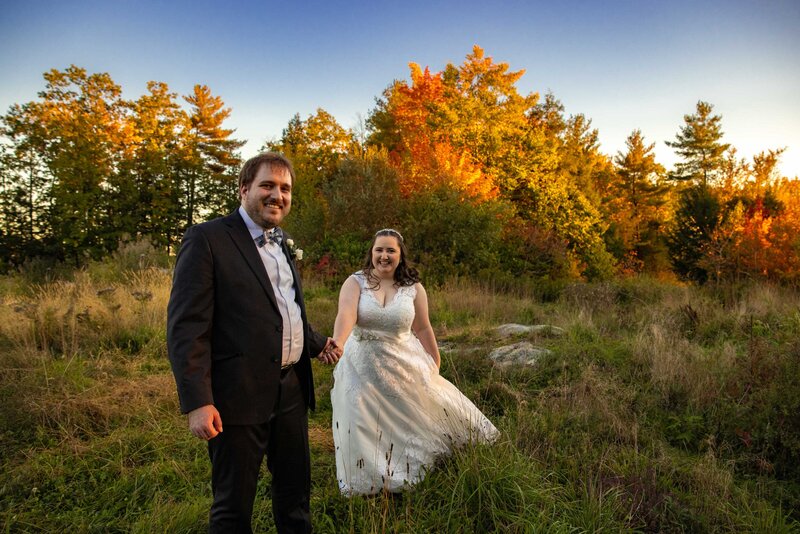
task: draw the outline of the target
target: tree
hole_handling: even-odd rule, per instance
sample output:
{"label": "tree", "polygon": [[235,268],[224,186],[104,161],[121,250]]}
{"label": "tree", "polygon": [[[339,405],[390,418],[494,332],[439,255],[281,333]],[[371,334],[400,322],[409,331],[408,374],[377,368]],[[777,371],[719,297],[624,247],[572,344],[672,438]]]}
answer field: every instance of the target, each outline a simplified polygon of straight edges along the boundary
{"label": "tree", "polygon": [[129,135],[125,147],[125,157],[119,166],[118,178],[114,182],[114,226],[118,231],[118,239],[127,234],[137,237],[148,237],[158,245],[170,247],[177,239],[184,213],[178,178],[185,170],[184,148],[186,144],[185,136],[189,127],[188,116],[177,103],[177,93],[170,92],[166,83],[150,81],[147,85],[148,92],[129,104],[130,113],[126,124]]}
{"label": "tree", "polygon": [[514,164],[504,178],[506,197],[514,202],[521,217],[540,229],[566,241],[571,255],[582,275],[592,278],[608,277],[613,269],[614,260],[607,250],[602,237],[608,228],[608,222],[603,216],[599,194],[607,186],[613,169],[607,157],[599,152],[596,130],[591,129],[589,120],[581,114],[564,119],[564,106],[551,93],[544,100],[526,113],[526,126],[515,154],[510,154],[504,161]]}
{"label": "tree", "polygon": [[96,258],[116,249],[123,237],[144,237],[168,247],[175,243],[184,225],[224,212],[233,192],[240,142],[229,138],[233,131],[221,127],[231,111],[204,86],[198,85],[185,101],[191,105],[190,114],[183,110],[165,83],[149,82],[146,94],[131,102],[121,99],[121,89],[107,73],[91,74],[73,65],[62,71],[54,69],[44,74],[46,85],[36,101],[14,106],[0,119],[0,243],[5,247],[0,259],[12,265],[41,254],[55,260],[70,259],[78,264],[88,257]]}
{"label": "tree", "polygon": [[29,121],[29,112],[26,106],[13,105],[8,114],[2,117],[2,136],[9,142],[0,144],[0,232],[2,248],[2,262],[6,265],[19,265],[28,257],[43,253],[48,244],[49,226],[49,214],[50,204],[47,193],[52,184],[44,160],[45,140],[41,123]]}
{"label": "tree", "polygon": [[441,73],[431,73],[428,68],[422,70],[418,64],[410,63],[411,85],[404,82],[396,82],[384,94],[384,100],[380,101],[370,117],[370,122],[373,132],[369,139],[370,144],[386,148],[389,152],[391,162],[400,171],[402,192],[406,195],[445,186],[462,192],[466,197],[483,199],[494,197],[494,185],[492,180],[482,172],[469,147],[456,148],[454,144],[454,129],[445,127],[441,120],[450,114],[451,102],[447,102]]}
{"label": "tree", "polygon": [[744,158],[738,158],[737,151],[735,147],[730,147],[725,154],[718,178],[715,185],[717,191],[721,202],[728,204],[735,202],[737,197],[745,187],[746,188],[751,177],[752,171],[750,166]]}
{"label": "tree", "polygon": [[318,108],[315,113],[302,121],[298,113],[292,117],[279,140],[266,143],[265,149],[281,152],[291,159],[296,171],[303,176],[303,180],[311,183],[315,187],[327,181],[335,171],[342,158],[348,154],[355,143],[353,135],[340,125],[332,115],[322,108]]}
{"label": "tree", "polygon": [[264,149],[283,153],[292,161],[298,180],[298,185],[293,192],[293,215],[287,224],[294,235],[307,241],[315,241],[323,239],[327,226],[325,218],[328,212],[326,208],[328,200],[323,192],[326,187],[336,176],[340,165],[355,146],[353,135],[339,124],[332,115],[319,107],[314,114],[309,116],[303,121],[297,113],[289,122],[279,140],[266,143]]}
{"label": "tree", "polygon": [[714,233],[721,219],[722,207],[717,196],[712,189],[702,183],[686,189],[682,192],[678,202],[678,207],[674,216],[674,225],[667,238],[667,242],[674,269],[682,278],[703,283],[708,279],[709,273],[707,268],[703,264],[704,255]]}
{"label": "tree", "polygon": [[754,182],[757,188],[768,187],[780,179],[778,172],[778,165],[781,155],[785,152],[786,147],[778,149],[771,149],[766,151],[762,151],[753,157],[752,172]]}
{"label": "tree", "polygon": [[560,161],[559,168],[575,187],[583,193],[591,203],[599,208],[602,206],[601,191],[606,188],[612,180],[614,169],[610,158],[600,152],[599,137],[599,132],[591,127],[591,119],[586,118],[582,113],[569,117],[559,138],[561,142],[559,147]]}
{"label": "tree", "polygon": [[230,117],[231,109],[225,107],[221,97],[213,95],[207,86],[198,84],[194,86],[192,95],[182,97],[191,106],[188,113],[189,121],[189,129],[187,133],[187,163],[181,186],[185,209],[185,226],[190,226],[196,222],[198,218],[210,218],[227,213],[238,204],[237,183],[237,170],[241,162],[238,150],[244,145],[244,141],[231,138],[235,130],[223,128],[223,123]]}
{"label": "tree", "polygon": [[676,136],[676,141],[666,142],[667,146],[675,148],[677,153],[684,161],[677,163],[671,178],[677,181],[691,182],[695,184],[711,185],[718,176],[724,165],[724,155],[731,145],[720,142],[723,136],[721,128],[721,116],[712,114],[713,106],[706,102],[698,101],[695,114],[684,116],[684,124]]}
{"label": "tree", "polygon": [[663,166],[657,163],[653,151],[655,144],[646,144],[640,130],[634,130],[626,140],[626,153],[619,151],[614,159],[616,170],[608,192],[607,211],[622,245],[625,256],[634,256],[640,261],[645,262],[650,259],[657,249],[660,238],[660,230],[666,218],[663,208],[667,200],[667,188],[662,180],[665,171]]}
{"label": "tree", "polygon": [[590,128],[590,122],[582,114],[565,121],[561,104],[549,96],[540,108],[538,93],[520,94],[515,86],[525,71],[510,71],[508,63],[497,63],[476,45],[461,65],[448,64],[439,74],[411,63],[411,83],[395,82],[384,94],[370,118],[370,143],[386,147],[400,172],[404,192],[434,191],[443,186],[459,191],[463,198],[475,202],[492,201],[498,197],[513,202],[519,218],[567,241],[572,252],[582,264],[586,276],[610,275],[613,260],[606,250],[601,237],[605,229],[594,184],[606,182],[612,169],[608,158],[599,153],[596,132]]}
{"label": "tree", "polygon": [[52,202],[46,211],[52,240],[57,247],[52,253],[63,258],[68,254],[76,264],[80,262],[85,254],[98,257],[116,247],[117,242],[108,213],[108,184],[116,169],[119,160],[124,112],[121,90],[107,73],[87,75],[86,70],[73,65],[63,71],[54,69],[44,74],[46,89],[39,93],[40,101],[14,107],[7,118],[15,123],[14,135],[19,143],[18,147],[37,152],[35,156],[45,169],[49,179],[46,191],[41,192]]}

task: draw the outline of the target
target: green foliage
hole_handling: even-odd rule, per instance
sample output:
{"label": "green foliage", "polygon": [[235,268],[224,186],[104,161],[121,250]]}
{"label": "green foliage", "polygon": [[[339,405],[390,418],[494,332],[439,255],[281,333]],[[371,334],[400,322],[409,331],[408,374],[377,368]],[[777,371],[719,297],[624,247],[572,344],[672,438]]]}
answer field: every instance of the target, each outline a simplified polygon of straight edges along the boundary
{"label": "green foliage", "polygon": [[515,219],[510,219],[505,226],[500,247],[500,262],[502,270],[512,275],[515,282],[510,287],[516,287],[520,276],[528,277],[537,281],[537,287],[547,280],[567,280],[575,276],[575,269],[569,249],[567,240],[557,235],[552,231],[547,230],[528,222]]}
{"label": "green foliage", "polygon": [[503,206],[491,202],[473,203],[463,201],[454,190],[440,189],[429,194],[410,197],[403,214],[405,237],[415,261],[423,269],[426,281],[440,282],[449,277],[495,272],[500,265],[499,252],[503,227]]}
{"label": "green foliage", "polygon": [[352,156],[342,160],[335,170],[323,191],[325,202],[325,217],[329,233],[352,234],[362,235],[368,241],[377,229],[401,225],[401,214],[406,204],[400,193],[398,172],[389,164],[386,152],[378,149],[370,149],[361,154]]}
{"label": "green foliage", "polygon": [[149,81],[146,94],[133,101],[122,100],[122,90],[107,73],[89,74],[83,69],[72,65],[63,71],[54,69],[44,74],[46,85],[38,100],[14,106],[1,118],[3,142],[0,157],[0,243],[7,245],[0,258],[6,267],[19,266],[29,259],[45,256],[78,265],[104,257],[115,250],[123,236],[145,237],[167,250],[178,242],[187,224],[228,211],[231,199],[235,199],[235,169],[239,161],[235,151],[244,143],[228,138],[233,132],[220,126],[230,113],[206,86],[196,86],[192,95],[184,99],[192,106],[189,114],[177,104],[177,96],[163,83]]}
{"label": "green foliage", "polygon": [[[369,239],[377,227],[397,226],[414,239],[414,254],[434,281],[476,271],[499,282],[523,275],[559,283],[576,279],[603,280],[615,274],[665,273],[670,261],[679,277],[695,281],[749,277],[795,282],[800,263],[796,238],[800,209],[793,200],[797,188],[775,171],[784,148],[761,151],[749,165],[722,138],[721,118],[707,102],[699,101],[670,145],[682,159],[668,177],[638,129],[627,138],[627,149],[613,159],[601,152],[598,132],[584,113],[569,114],[554,94],[521,93],[517,85],[526,72],[494,59],[476,44],[460,64],[448,63],[439,73],[411,62],[409,79],[392,82],[358,131],[348,131],[321,107],[307,117],[293,116],[279,138],[265,143],[264,149],[282,152],[293,161],[296,171],[292,214],[285,227],[303,247],[317,272],[333,276],[353,264],[350,240]],[[239,203],[236,178],[242,144],[224,124],[232,111],[203,84],[181,98],[161,82],[148,82],[146,93],[129,101],[107,73],[90,74],[75,65],[44,73],[45,87],[37,100],[12,106],[0,121],[0,270],[7,272],[26,264],[44,271],[62,261],[79,266],[108,257],[125,240],[147,239],[169,253],[173,252],[187,226],[231,212]],[[492,242],[470,243],[463,237],[470,232],[485,232]]]}
{"label": "green foliage", "polygon": [[675,148],[678,155],[684,160],[676,165],[676,171],[672,178],[679,181],[690,181],[696,185],[708,186],[713,184],[720,176],[724,163],[725,153],[731,145],[720,142],[723,135],[721,127],[721,115],[712,115],[713,105],[702,101],[697,101],[696,114],[684,116],[685,125],[681,127],[674,142],[665,142],[669,146]]}
{"label": "green foliage", "polygon": [[675,215],[673,228],[667,239],[668,246],[675,271],[683,278],[699,282],[705,282],[709,277],[709,273],[701,265],[704,249],[710,241],[712,234],[719,224],[721,213],[721,206],[717,195],[706,186],[699,185],[684,190],[681,194]]}
{"label": "green foliage", "polygon": [[631,255],[641,262],[641,267],[634,271],[657,267],[659,249],[663,246],[663,229],[666,217],[663,208],[668,199],[668,190],[662,180],[665,170],[660,164],[656,163],[653,151],[655,144],[646,145],[640,131],[635,129],[626,141],[627,151],[618,153],[614,161],[617,167],[609,186],[606,212],[614,224],[612,232],[619,242],[616,256],[619,260]]}
{"label": "green foliage", "polygon": [[[266,143],[264,149],[283,153],[293,162],[297,182],[293,190],[292,213],[286,222],[287,227],[292,235],[305,243],[311,243],[325,239],[331,213],[341,216],[354,213],[331,210],[329,202],[330,182],[336,180],[340,162],[350,154],[353,143],[352,135],[337,123],[333,116],[321,108],[316,113],[303,120],[297,114],[290,120],[279,140]],[[348,233],[351,228],[342,228],[342,233]]]}

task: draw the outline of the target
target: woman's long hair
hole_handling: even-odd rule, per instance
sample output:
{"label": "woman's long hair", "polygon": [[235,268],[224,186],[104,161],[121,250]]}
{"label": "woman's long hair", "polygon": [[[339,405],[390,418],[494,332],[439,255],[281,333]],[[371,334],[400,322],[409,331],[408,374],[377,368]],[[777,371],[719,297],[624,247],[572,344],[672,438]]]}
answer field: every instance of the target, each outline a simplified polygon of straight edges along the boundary
{"label": "woman's long hair", "polygon": [[387,228],[378,231],[374,236],[368,250],[363,264],[362,271],[366,277],[371,290],[375,290],[379,287],[380,281],[373,273],[372,252],[373,248],[378,237],[385,236],[395,237],[398,242],[400,251],[400,261],[394,273],[394,285],[398,287],[410,286],[420,281],[419,273],[417,269],[409,265],[407,258],[408,254],[407,249],[402,236],[397,230]]}

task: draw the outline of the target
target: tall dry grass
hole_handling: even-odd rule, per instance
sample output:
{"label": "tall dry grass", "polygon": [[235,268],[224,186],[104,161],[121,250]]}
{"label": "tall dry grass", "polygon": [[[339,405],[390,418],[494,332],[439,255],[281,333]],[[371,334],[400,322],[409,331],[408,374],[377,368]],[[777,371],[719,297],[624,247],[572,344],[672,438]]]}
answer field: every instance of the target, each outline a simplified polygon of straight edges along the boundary
{"label": "tall dry grass", "polygon": [[[313,464],[312,512],[318,532],[412,532],[721,531],[796,532],[800,499],[796,470],[800,439],[796,415],[800,408],[800,298],[796,293],[770,286],[701,289],[641,279],[599,284],[571,284],[547,295],[530,287],[502,290],[489,284],[460,279],[428,288],[433,325],[444,348],[442,374],[459,386],[500,428],[503,438],[493,446],[468,447],[443,460],[414,491],[397,496],[346,499],[337,492],[331,437],[329,390],[333,382],[331,367],[314,368],[319,408],[309,419]],[[0,519],[5,531],[204,531],[210,499],[208,459],[203,443],[190,437],[178,409],[165,349],[164,323],[171,276],[158,268],[146,265],[117,273],[107,267],[74,274],[70,280],[33,285],[10,279],[2,280],[0,300]],[[507,322],[558,325],[566,334],[521,336],[552,352],[532,367],[496,368],[486,357],[492,348],[518,339],[500,339],[494,327]],[[331,332],[339,289],[306,279],[305,292],[311,321],[321,332]],[[256,531],[273,531],[267,473],[263,473],[254,519]]]}

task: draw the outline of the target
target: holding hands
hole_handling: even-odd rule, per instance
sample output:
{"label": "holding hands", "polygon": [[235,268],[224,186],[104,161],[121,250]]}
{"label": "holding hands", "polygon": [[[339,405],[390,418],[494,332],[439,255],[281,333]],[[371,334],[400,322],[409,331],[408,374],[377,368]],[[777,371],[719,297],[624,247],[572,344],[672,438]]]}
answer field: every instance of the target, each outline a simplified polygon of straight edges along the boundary
{"label": "holding hands", "polygon": [[[222,421],[218,411],[213,405],[205,405],[188,413],[188,421],[190,432],[195,436],[206,441],[212,439],[222,432]],[[328,364],[336,364],[342,355],[343,350],[333,339],[329,337],[323,350],[317,357],[320,362]]]}
{"label": "holding hands", "polygon": [[336,364],[342,356],[343,350],[336,342],[334,339],[329,337],[323,351],[316,357],[320,362],[328,364]]}

